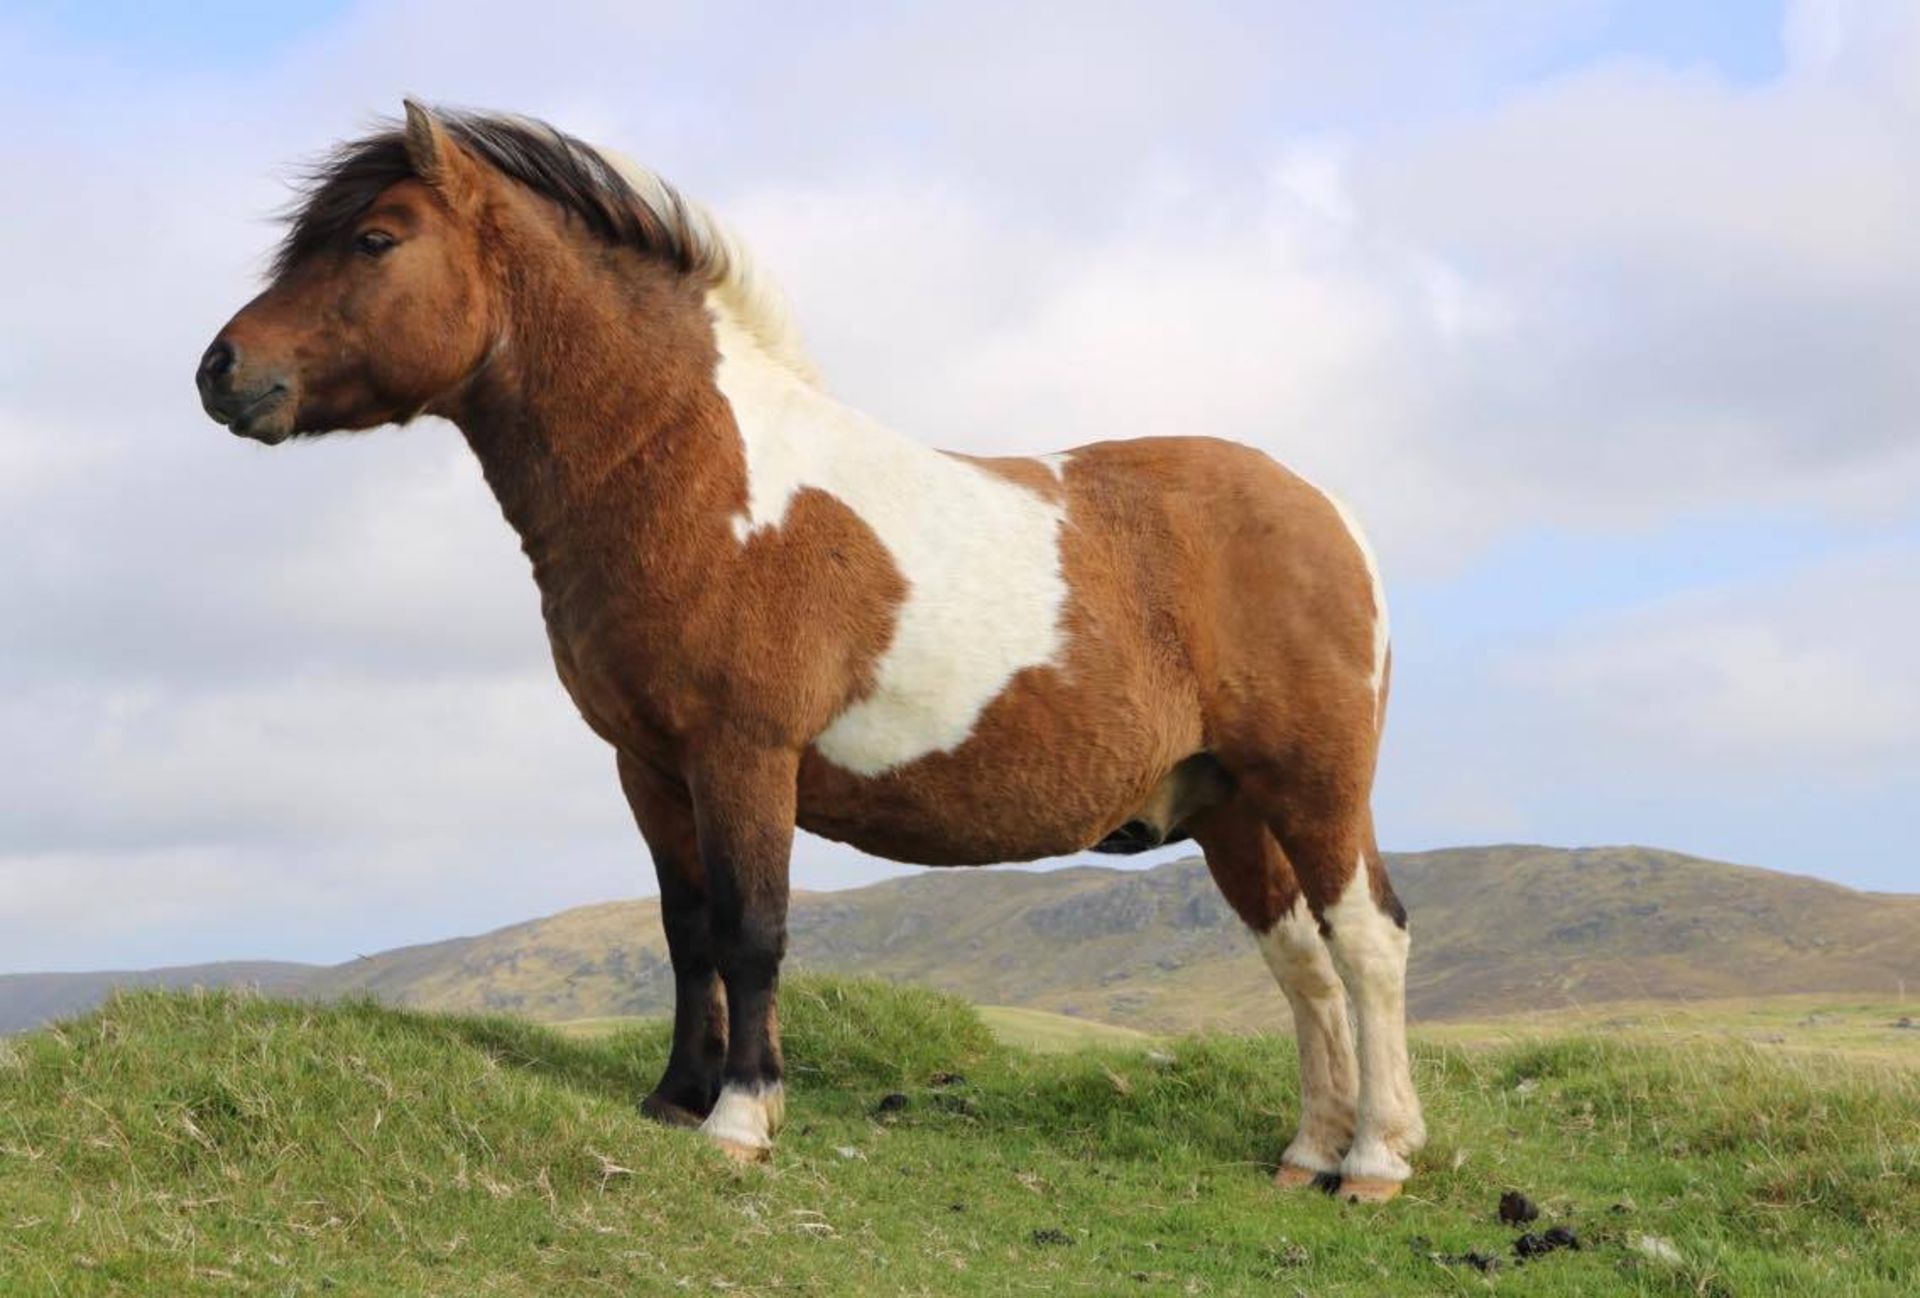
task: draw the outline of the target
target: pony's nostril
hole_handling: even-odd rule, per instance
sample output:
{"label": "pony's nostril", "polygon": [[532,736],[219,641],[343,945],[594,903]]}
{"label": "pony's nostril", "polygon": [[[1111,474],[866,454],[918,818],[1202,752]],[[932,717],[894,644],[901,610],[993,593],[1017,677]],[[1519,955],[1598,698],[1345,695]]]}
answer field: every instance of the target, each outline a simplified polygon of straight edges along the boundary
{"label": "pony's nostril", "polygon": [[199,368],[199,378],[203,384],[218,382],[230,375],[237,361],[237,352],[226,339],[217,339],[204,355]]}

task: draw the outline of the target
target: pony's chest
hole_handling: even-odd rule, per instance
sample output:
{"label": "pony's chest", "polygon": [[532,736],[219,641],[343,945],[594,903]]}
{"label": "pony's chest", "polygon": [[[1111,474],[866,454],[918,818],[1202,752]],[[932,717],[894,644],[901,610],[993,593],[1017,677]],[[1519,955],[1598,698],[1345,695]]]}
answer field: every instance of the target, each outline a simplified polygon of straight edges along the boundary
{"label": "pony's chest", "polygon": [[617,746],[626,738],[624,717],[628,709],[597,680],[599,674],[592,670],[591,661],[576,653],[570,638],[549,621],[548,640],[557,677],[582,718],[600,737]]}
{"label": "pony's chest", "polygon": [[581,717],[597,735],[621,750],[633,753],[667,753],[686,732],[685,719],[699,712],[698,701],[687,688],[648,669],[664,657],[658,643],[623,627],[613,634],[593,634],[568,624],[565,619],[548,617],[547,634],[556,675]]}

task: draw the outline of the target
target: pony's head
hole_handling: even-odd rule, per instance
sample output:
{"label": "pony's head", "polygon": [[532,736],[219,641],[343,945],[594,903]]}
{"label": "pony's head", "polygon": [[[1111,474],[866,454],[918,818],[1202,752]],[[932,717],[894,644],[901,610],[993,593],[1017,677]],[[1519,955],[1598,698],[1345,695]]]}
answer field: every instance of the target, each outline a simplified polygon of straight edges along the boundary
{"label": "pony's head", "polygon": [[404,126],[341,148],[318,170],[278,252],[269,286],[228,322],[201,358],[196,378],[206,412],[235,433],[271,444],[297,434],[364,428],[410,418],[462,381],[484,358],[493,335],[495,310],[483,237],[489,194],[497,179],[436,116],[409,101]]}
{"label": "pony's head", "polygon": [[630,308],[641,281],[673,283],[703,331],[712,324],[700,308],[703,293],[789,371],[811,380],[813,371],[778,292],[714,218],[644,168],[621,162],[540,122],[518,117],[430,111],[408,100],[404,123],[339,147],[315,170],[275,258],[270,285],[227,323],[200,360],[196,380],[207,413],[237,434],[274,444],[293,436],[403,422],[421,412],[445,413],[492,357],[510,346],[515,302],[538,267],[562,267],[571,249],[577,268],[624,265]]}

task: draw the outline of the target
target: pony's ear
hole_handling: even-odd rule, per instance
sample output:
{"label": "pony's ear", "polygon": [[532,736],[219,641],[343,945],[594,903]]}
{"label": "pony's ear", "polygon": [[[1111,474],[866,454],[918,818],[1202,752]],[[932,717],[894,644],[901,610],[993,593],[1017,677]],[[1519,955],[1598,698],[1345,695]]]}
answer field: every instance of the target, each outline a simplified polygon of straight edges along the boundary
{"label": "pony's ear", "polygon": [[406,150],[416,173],[439,191],[450,204],[457,208],[464,206],[477,195],[481,181],[478,163],[450,134],[435,115],[410,97],[404,101]]}

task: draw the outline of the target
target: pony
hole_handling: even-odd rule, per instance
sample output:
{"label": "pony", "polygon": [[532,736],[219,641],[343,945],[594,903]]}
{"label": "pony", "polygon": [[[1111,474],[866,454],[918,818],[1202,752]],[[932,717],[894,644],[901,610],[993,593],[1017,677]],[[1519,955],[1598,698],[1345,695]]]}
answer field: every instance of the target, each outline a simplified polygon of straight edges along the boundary
{"label": "pony", "polygon": [[1378,1202],[1400,1191],[1425,1133],[1404,1039],[1407,919],[1382,866],[1369,803],[1391,675],[1387,610],[1373,554],[1342,504],[1253,448],[1196,435],[1099,442],[1032,458],[943,453],[894,432],[828,394],[778,293],[736,236],[657,176],[532,119],[427,108],[408,100],[403,120],[339,147],[308,177],[262,292],[229,319],[200,359],[195,380],[207,414],[259,444],[439,416],[459,427],[530,562],[558,676],[586,723],[613,748],[619,781],[656,870],[676,992],[671,1056],[641,1108],[659,1121],[696,1127],[735,1158],[768,1158],[785,1110],[777,1005],[795,827],[904,863],[971,865],[1193,840],[1290,1001],[1301,1060],[1301,1115],[1275,1179]]}

